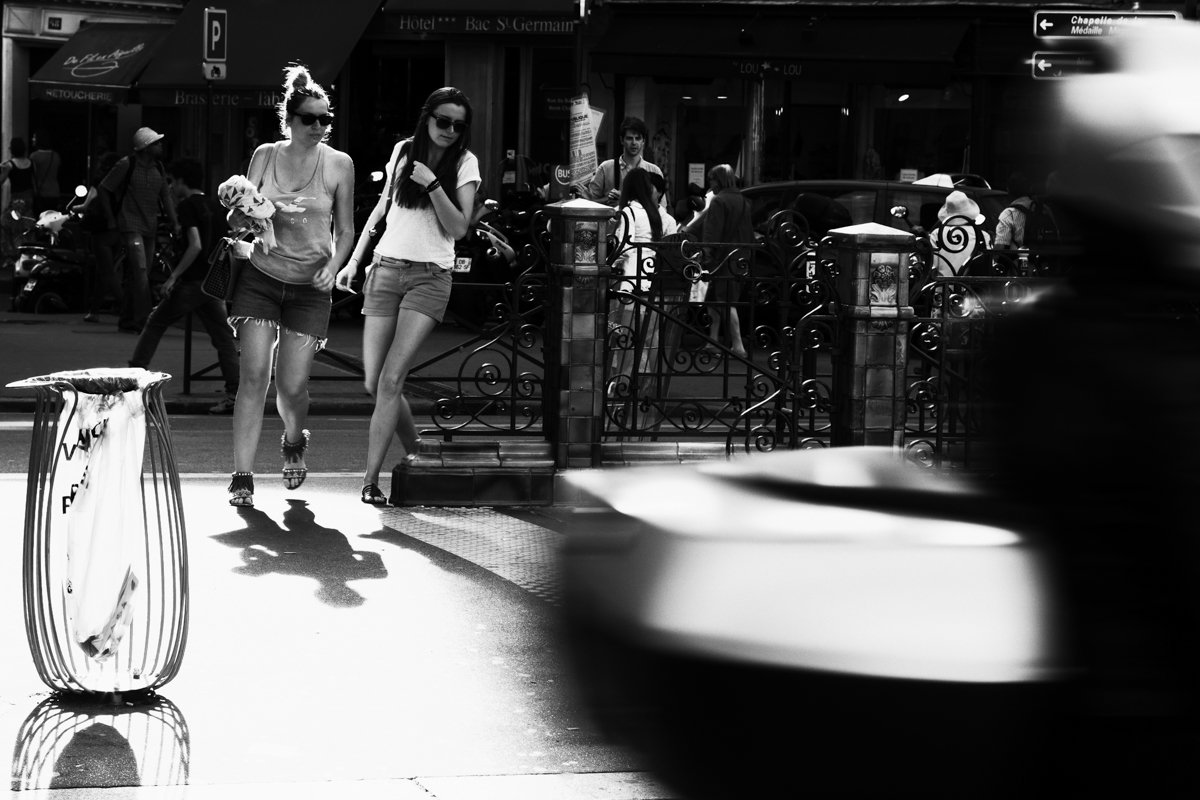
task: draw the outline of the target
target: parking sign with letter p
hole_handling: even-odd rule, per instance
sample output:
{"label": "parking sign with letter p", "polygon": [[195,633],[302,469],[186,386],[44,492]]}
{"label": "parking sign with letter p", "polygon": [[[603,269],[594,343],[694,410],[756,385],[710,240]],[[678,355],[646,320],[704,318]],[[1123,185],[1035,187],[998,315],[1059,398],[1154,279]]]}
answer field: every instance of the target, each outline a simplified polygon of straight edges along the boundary
{"label": "parking sign with letter p", "polygon": [[228,33],[227,14],[226,9],[206,8],[204,12],[204,51],[203,62],[226,62]]}

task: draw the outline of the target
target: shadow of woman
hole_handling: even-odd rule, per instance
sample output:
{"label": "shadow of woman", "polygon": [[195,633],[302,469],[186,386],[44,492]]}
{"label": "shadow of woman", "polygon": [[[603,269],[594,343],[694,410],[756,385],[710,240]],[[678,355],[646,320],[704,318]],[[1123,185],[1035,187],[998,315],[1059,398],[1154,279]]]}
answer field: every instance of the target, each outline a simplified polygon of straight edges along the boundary
{"label": "shadow of woman", "polygon": [[244,564],[234,570],[237,574],[255,577],[268,574],[293,575],[315,579],[319,585],[314,595],[323,603],[337,607],[355,607],[363,604],[364,597],[346,584],[352,580],[386,578],[387,571],[378,553],[354,550],[345,535],[338,530],[320,526],[305,500],[290,499],[280,525],[267,514],[256,508],[238,508],[238,514],[247,523],[245,528],[216,535],[211,538],[227,546],[243,548],[241,554]]}

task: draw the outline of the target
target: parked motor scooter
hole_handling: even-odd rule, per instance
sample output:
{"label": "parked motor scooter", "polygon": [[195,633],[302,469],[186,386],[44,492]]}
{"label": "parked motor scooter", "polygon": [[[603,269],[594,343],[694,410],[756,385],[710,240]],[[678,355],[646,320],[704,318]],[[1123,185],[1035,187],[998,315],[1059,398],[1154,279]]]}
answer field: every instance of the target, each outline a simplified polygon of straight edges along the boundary
{"label": "parked motor scooter", "polygon": [[17,220],[30,226],[32,239],[17,246],[18,258],[14,269],[11,306],[16,311],[39,313],[75,310],[82,307],[84,291],[83,270],[87,257],[82,236],[78,229],[79,205],[87,190],[81,186],[76,188],[75,197],[61,210],[46,210],[35,219],[13,215]]}

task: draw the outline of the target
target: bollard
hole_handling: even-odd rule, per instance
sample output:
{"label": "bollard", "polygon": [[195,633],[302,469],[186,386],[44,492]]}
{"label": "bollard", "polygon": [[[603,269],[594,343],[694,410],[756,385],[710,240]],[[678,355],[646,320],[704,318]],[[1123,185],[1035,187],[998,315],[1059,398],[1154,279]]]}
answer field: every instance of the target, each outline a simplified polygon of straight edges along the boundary
{"label": "bollard", "polygon": [[138,369],[97,369],[45,375],[8,384],[37,391],[26,501],[23,558],[24,614],[28,641],[38,675],[51,689],[80,693],[120,693],[158,688],[176,676],[183,654],[188,626],[188,581],[186,539],[178,476],[161,389],[169,375]]}
{"label": "bollard", "polygon": [[908,304],[909,256],[914,249],[914,235],[872,222],[831,230],[823,247],[835,247],[837,293],[841,301],[841,363],[835,378],[839,406],[831,441],[836,446],[868,445],[902,447],[905,421],[905,378],[907,362],[908,330],[915,311]]}
{"label": "bollard", "polygon": [[544,419],[558,469],[600,467],[606,380],[604,350],[609,267],[607,263],[608,221],[616,214],[612,208],[586,200],[572,200],[547,205],[543,211],[550,219],[553,246],[547,267],[551,279],[546,324],[546,359],[547,405]]}

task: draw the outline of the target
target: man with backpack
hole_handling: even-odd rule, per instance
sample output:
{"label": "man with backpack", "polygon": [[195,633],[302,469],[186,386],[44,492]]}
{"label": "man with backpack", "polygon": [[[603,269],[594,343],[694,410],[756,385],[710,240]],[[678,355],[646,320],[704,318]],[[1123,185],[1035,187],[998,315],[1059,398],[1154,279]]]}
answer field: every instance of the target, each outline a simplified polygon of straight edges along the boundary
{"label": "man with backpack", "polygon": [[203,183],[203,167],[197,159],[183,158],[172,161],[166,172],[172,198],[178,203],[179,219],[184,232],[186,249],[163,286],[163,298],[148,316],[129,363],[131,367],[147,368],[166,329],[189,313],[195,313],[205,327],[218,354],[218,362],[224,379],[226,396],[208,412],[215,414],[232,414],[240,378],[238,349],[228,323],[225,303],[204,293],[201,287],[208,270],[210,255],[229,232],[225,208],[198,188]]}
{"label": "man with backpack", "polygon": [[119,231],[126,254],[125,300],[118,326],[119,330],[136,333],[141,331],[152,305],[149,283],[149,268],[154,262],[156,237],[160,204],[169,219],[175,234],[179,236],[180,228],[161,162],[163,135],[143,126],[137,130],[133,138],[134,154],[119,161],[103,180],[98,194],[109,228]]}
{"label": "man with backpack", "polygon": [[1050,212],[1040,197],[1034,195],[1031,183],[1023,173],[1017,172],[1009,177],[1008,193],[1016,199],[999,214],[994,245],[996,249],[1016,249],[1039,245],[1058,238],[1056,226]]}

